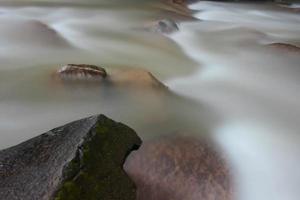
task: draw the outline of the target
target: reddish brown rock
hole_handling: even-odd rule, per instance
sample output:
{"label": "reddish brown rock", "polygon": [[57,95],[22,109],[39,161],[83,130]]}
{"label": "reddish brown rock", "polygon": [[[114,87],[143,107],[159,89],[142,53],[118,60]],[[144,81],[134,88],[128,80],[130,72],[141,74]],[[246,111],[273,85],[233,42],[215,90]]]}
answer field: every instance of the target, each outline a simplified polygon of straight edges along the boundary
{"label": "reddish brown rock", "polygon": [[300,53],[300,47],[290,44],[284,43],[270,43],[272,44],[268,44],[267,46],[274,49],[283,51],[288,52],[296,53]]}
{"label": "reddish brown rock", "polygon": [[172,0],[173,3],[178,4],[190,4],[198,1],[200,0]]}
{"label": "reddish brown rock", "polygon": [[9,45],[13,45],[8,41],[12,41],[16,44],[18,44],[18,48],[23,48],[34,47],[52,49],[50,48],[55,48],[56,51],[58,47],[60,50],[72,48],[72,46],[61,33],[49,24],[48,23],[37,20],[22,18],[11,18],[10,23],[1,23],[1,32],[0,43],[4,46]]}
{"label": "reddish brown rock", "polygon": [[290,5],[292,4],[284,2],[279,2],[277,3],[278,7],[280,7],[283,11],[287,11],[293,13],[298,13],[300,12],[300,8],[298,7],[294,7]]}
{"label": "reddish brown rock", "polygon": [[104,68],[93,65],[81,64],[67,64],[56,71],[53,76],[54,83],[61,83],[69,85],[76,85],[84,83],[84,85],[92,83],[94,85],[101,85],[104,83],[113,87],[124,87],[146,89],[161,89],[166,90],[167,88],[166,86],[153,76],[153,74],[143,69],[120,69],[112,71],[108,74]]}
{"label": "reddish brown rock", "polygon": [[190,0],[161,0],[161,3],[165,4],[163,6],[159,4],[159,8],[162,9],[162,17],[173,18],[171,19],[178,20],[182,21],[181,20],[185,21],[188,20],[192,20],[194,19],[192,15],[193,11],[188,8],[188,4],[195,2],[196,1]]}
{"label": "reddish brown rock", "polygon": [[190,137],[173,137],[152,141],[144,142],[139,151],[132,153],[125,164],[125,169],[136,184],[138,189],[137,194],[137,200],[228,200],[232,199],[232,188],[229,170],[220,153],[216,150],[214,144],[206,140],[201,140]]}
{"label": "reddish brown rock", "polygon": [[122,70],[119,70],[115,71],[110,74],[109,79],[110,83],[116,86],[120,86],[140,88],[151,88],[162,89],[166,89],[167,87],[156,78],[155,78],[153,74],[146,70],[142,69],[126,69]]}

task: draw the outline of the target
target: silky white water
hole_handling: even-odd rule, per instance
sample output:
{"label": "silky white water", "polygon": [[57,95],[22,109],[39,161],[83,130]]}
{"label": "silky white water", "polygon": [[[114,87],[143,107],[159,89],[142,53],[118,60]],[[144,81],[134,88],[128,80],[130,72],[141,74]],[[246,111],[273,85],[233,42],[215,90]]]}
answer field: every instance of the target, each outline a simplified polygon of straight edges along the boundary
{"label": "silky white water", "polygon": [[223,120],[213,128],[213,132],[223,148],[227,152],[236,173],[237,199],[250,200],[274,199],[279,200],[286,199],[295,200],[300,198],[300,173],[298,169],[300,162],[299,158],[300,148],[300,109],[299,102],[300,78],[300,54],[290,53],[283,51],[272,51],[263,45],[275,42],[281,42],[300,45],[300,14],[284,11],[272,5],[257,5],[233,4],[200,2],[190,7],[199,11],[195,16],[201,21],[185,23],[180,26],[180,32],[173,35],[172,38],[181,45],[185,52],[199,64],[198,72],[191,76],[175,79],[168,82],[171,87],[180,94],[184,95],[211,106]]}
{"label": "silky white water", "polygon": [[[196,134],[209,134],[213,136],[227,155],[233,169],[236,188],[236,199],[247,200],[299,200],[300,174],[299,170],[300,136],[298,132],[300,125],[299,91],[300,87],[300,54],[270,49],[264,45],[275,42],[300,45],[300,14],[289,9],[271,4],[245,4],[200,2],[191,6],[196,20],[180,23],[178,32],[168,35],[152,32],[147,29],[155,20],[174,17],[178,20],[185,17],[183,11],[168,4],[151,1],[146,3],[117,1],[78,1],[49,3],[24,1],[20,3],[0,3],[0,149],[11,146],[71,121],[95,114],[103,113],[116,120],[124,122],[134,128],[145,139],[162,134],[184,131],[189,131]],[[150,71],[178,95],[161,95],[146,90],[142,92],[133,90],[100,87],[92,88],[67,88],[51,80],[51,74],[61,66],[68,63],[84,63],[104,66],[108,71],[121,68],[142,68]]]}

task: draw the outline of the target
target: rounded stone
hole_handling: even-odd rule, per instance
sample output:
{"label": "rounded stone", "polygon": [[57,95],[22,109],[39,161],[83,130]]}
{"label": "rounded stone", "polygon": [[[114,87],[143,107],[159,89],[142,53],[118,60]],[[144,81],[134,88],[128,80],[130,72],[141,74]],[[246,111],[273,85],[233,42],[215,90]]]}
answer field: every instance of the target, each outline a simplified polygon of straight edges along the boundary
{"label": "rounded stone", "polygon": [[56,76],[58,76],[61,80],[66,81],[100,81],[106,78],[107,76],[107,74],[104,68],[97,66],[93,65],[81,64],[67,64],[59,69],[58,71],[57,69]]}

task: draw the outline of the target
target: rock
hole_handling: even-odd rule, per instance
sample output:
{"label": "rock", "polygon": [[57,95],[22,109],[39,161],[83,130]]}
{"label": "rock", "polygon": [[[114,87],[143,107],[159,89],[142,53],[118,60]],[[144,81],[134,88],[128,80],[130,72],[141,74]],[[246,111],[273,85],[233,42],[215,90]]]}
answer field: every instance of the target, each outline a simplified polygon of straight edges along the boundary
{"label": "rock", "polygon": [[290,6],[291,4],[292,3],[281,0],[273,0],[273,2],[280,6]]}
{"label": "rock", "polygon": [[93,65],[79,64],[68,64],[57,70],[52,77],[55,83],[60,82],[65,83],[63,84],[71,83],[71,85],[74,85],[82,83],[86,84],[90,83],[94,84],[101,85],[100,83],[104,83],[111,86],[116,87],[121,87],[140,88],[147,89],[145,88],[158,89],[167,89],[167,87],[157,79],[149,72],[145,70],[141,69],[123,69],[115,70],[108,74],[104,68]]}
{"label": "rock", "polygon": [[172,0],[173,3],[178,4],[189,4],[194,3],[198,1],[201,1],[199,0]]}
{"label": "rock", "polygon": [[227,166],[220,152],[218,152],[213,144],[208,141],[196,139],[192,137],[182,136],[175,136],[153,141],[144,142],[139,151],[132,153],[126,161],[124,168],[137,186],[137,200],[198,200],[202,199],[209,200],[227,200],[232,199],[232,188],[230,174]]}
{"label": "rock", "polygon": [[123,70],[119,70],[112,72],[108,79],[109,79],[110,83],[114,85],[115,86],[124,86],[138,88],[142,88],[163,89],[167,89],[167,87],[157,79],[155,78],[153,74],[146,70],[142,69],[125,69]]}
{"label": "rock", "polygon": [[185,21],[195,20],[197,19],[193,17],[194,10],[193,12],[187,5],[196,1],[190,0],[160,0],[158,1],[154,1],[156,2],[156,6],[154,2],[151,4],[159,8],[160,12],[159,13],[159,18],[158,18],[154,21],[159,20],[161,20],[161,18],[165,18],[172,19],[178,21]]}
{"label": "rock", "polygon": [[82,81],[86,82],[101,81],[106,78],[107,74],[104,68],[93,65],[81,64],[67,64],[59,69],[53,76],[57,77],[63,81]]}
{"label": "rock", "polygon": [[285,43],[270,43],[272,44],[268,44],[267,46],[274,49],[279,50],[286,51],[284,52],[300,53],[300,47],[297,47],[297,46]]}
{"label": "rock", "polygon": [[186,5],[197,2],[197,1],[201,1],[199,0],[162,0],[163,2],[174,3],[172,4]]}
{"label": "rock", "polygon": [[187,2],[184,0],[172,0],[174,4],[175,3],[178,4],[183,4]]}
{"label": "rock", "polygon": [[24,47],[30,48],[34,47],[51,48],[56,48],[67,49],[71,47],[71,44],[56,30],[49,24],[38,20],[23,18],[10,18],[7,21],[4,17],[0,19],[1,26],[0,39],[1,44],[5,46],[6,48],[11,47],[15,47],[12,49]]}
{"label": "rock", "polygon": [[0,200],[75,200],[108,199],[135,200],[135,184],[131,181],[123,170],[122,166],[128,154],[133,150],[137,149],[142,142],[132,129],[120,123],[115,122],[102,115],[99,115],[80,120],[52,130],[39,136],[13,147],[0,151]]}
{"label": "rock", "polygon": [[153,31],[161,33],[169,34],[175,32],[179,30],[177,23],[174,20],[170,19],[164,19],[159,21],[152,27]]}

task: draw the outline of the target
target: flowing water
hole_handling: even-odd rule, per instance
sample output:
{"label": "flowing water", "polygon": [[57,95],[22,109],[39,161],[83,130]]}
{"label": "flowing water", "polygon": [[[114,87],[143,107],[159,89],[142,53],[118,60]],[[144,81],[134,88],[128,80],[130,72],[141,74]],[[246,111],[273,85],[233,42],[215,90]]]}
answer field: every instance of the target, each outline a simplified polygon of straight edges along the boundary
{"label": "flowing water", "polygon": [[[298,169],[300,162],[300,136],[298,132],[300,128],[300,78],[300,54],[272,49],[264,45],[276,42],[287,43],[300,46],[300,14],[294,10],[272,4],[245,4],[202,2],[191,5],[195,19],[190,18],[186,9],[165,2],[151,1],[144,2],[138,1],[57,1],[53,2],[40,1],[33,3],[24,0],[17,3],[7,2],[0,3],[0,149],[11,146],[65,123],[94,114],[103,113],[116,120],[124,122],[136,130],[143,139],[174,132],[187,131],[196,134],[209,134],[213,136],[227,155],[234,172],[238,199],[245,200],[299,200],[300,173]],[[142,68],[150,71],[176,94],[162,94],[147,90],[143,91],[105,87],[80,87],[70,88],[51,80],[51,74],[61,66],[68,63],[85,63],[103,66],[109,71],[125,68]],[[149,30],[156,21],[165,18],[171,18],[180,21],[178,32],[168,35]],[[293,8],[299,7],[294,3]]]}
{"label": "flowing water", "polygon": [[52,80],[51,75],[64,64],[73,63],[83,63],[103,66],[109,71],[121,68],[141,68],[146,69],[162,80],[182,74],[188,74],[196,68],[196,64],[186,55],[174,41],[160,34],[147,30],[154,21],[169,13],[172,7],[165,4],[152,2],[146,3],[129,2],[124,3],[120,2],[103,3],[87,2],[82,5],[80,1],[73,3],[58,4],[52,3],[2,3],[0,14],[0,38],[1,48],[0,59],[1,63],[0,84],[0,125],[1,135],[0,148],[4,148],[25,140],[62,124],[91,115],[102,113],[128,124],[140,131],[140,123],[147,123],[149,117],[155,114],[157,119],[161,114],[156,112],[156,103],[147,98],[128,96],[126,91],[117,91],[113,89],[99,88],[77,88],[70,90]]}

